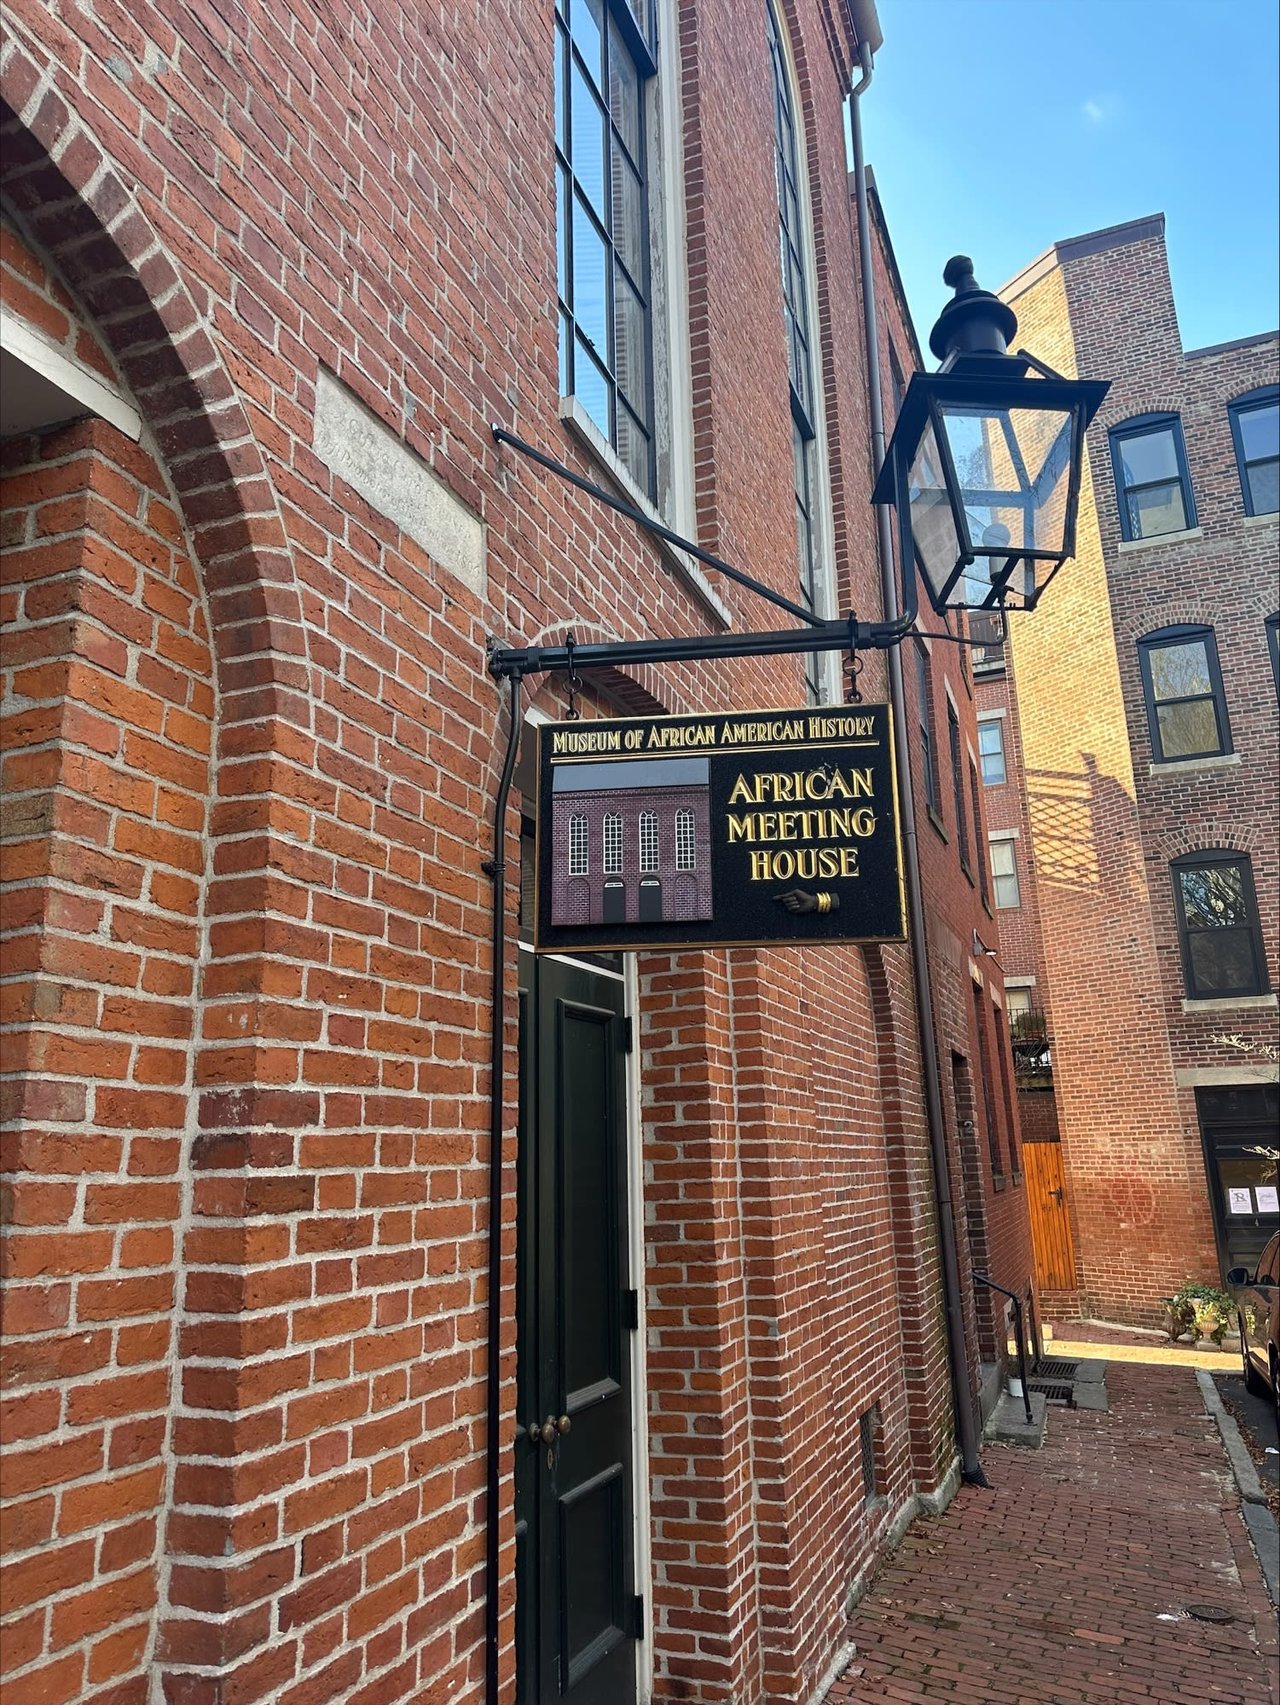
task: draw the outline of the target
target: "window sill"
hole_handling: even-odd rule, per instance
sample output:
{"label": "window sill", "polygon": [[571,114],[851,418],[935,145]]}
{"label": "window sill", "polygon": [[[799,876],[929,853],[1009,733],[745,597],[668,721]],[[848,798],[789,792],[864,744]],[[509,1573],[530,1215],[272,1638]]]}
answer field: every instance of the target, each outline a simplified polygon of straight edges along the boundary
{"label": "window sill", "polygon": [[1008,1181],[1003,1173],[999,1172],[992,1172],[992,1182],[993,1188],[996,1193],[1002,1193],[1006,1190]]}
{"label": "window sill", "polygon": [[1250,529],[1276,526],[1280,521],[1280,511],[1273,511],[1262,514],[1245,515],[1242,520],[1246,529]]}
{"label": "window sill", "polygon": [[[579,445],[596,462],[623,499],[660,526],[669,525],[652,501],[635,482],[617,454],[574,396],[560,398],[559,417]],[[694,559],[656,535],[648,534],[648,538],[668,569],[696,596],[723,629],[733,626],[732,614]]]}
{"label": "window sill", "polygon": [[931,804],[927,809],[929,820],[937,834],[944,843],[949,843],[950,838],[945,828],[944,822],[941,816]]}
{"label": "window sill", "polygon": [[1118,545],[1118,551],[1122,555],[1169,545],[1196,541],[1203,538],[1203,529],[1197,526],[1191,529],[1155,535],[1151,537],[1132,540],[1121,540]]}
{"label": "window sill", "polygon": [[1165,776],[1179,777],[1201,771],[1240,766],[1241,760],[1238,753],[1226,753],[1191,759],[1151,762],[1148,768],[1149,776],[1153,779]]}
{"label": "window sill", "polygon": [[1022,1187],[1023,1182],[1023,1173],[1019,1170],[1014,1170],[1012,1174],[1012,1183],[1014,1188]]}
{"label": "window sill", "polygon": [[1275,992],[1265,994],[1232,996],[1221,998],[1202,998],[1184,997],[1181,1003],[1182,1011],[1187,1014],[1209,1013],[1232,1010],[1252,1010],[1275,1009],[1280,1003]]}

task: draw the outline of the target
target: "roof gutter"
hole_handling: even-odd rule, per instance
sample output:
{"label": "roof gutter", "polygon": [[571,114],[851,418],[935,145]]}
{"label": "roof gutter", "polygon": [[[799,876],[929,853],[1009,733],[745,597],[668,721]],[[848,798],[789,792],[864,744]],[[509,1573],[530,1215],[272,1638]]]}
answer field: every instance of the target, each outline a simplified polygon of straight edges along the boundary
{"label": "roof gutter", "polygon": [[[953,1404],[963,1479],[982,1486],[988,1484],[980,1462],[972,1392],[969,1388],[969,1355],[965,1329],[938,1055],[933,1022],[934,1007],[926,937],[910,743],[904,739],[898,743],[899,804],[909,921],[909,936],[938,1227]],[[876,475],[884,465],[886,444],[867,181],[859,100],[873,78],[873,53],[883,42],[873,0],[850,0],[858,35],[861,78],[850,90],[849,106],[872,456]],[[889,505],[877,504],[876,515],[884,619],[892,623],[900,614]],[[907,728],[901,647],[886,651],[894,722],[900,730]],[[904,565],[903,573],[914,572],[914,565]]]}

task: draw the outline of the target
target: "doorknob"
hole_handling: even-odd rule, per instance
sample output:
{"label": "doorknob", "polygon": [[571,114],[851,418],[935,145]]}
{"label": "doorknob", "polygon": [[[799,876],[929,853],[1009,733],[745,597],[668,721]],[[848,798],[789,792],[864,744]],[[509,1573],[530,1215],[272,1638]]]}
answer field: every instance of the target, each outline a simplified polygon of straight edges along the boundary
{"label": "doorknob", "polygon": [[1056,1201],[1058,1205],[1062,1205],[1064,1194],[1063,1187],[1058,1187],[1048,1192]]}
{"label": "doorknob", "polygon": [[566,1413],[557,1419],[550,1414],[540,1426],[537,1422],[531,1422],[527,1429],[530,1442],[536,1444],[540,1442],[549,1447],[555,1443],[558,1436],[563,1436],[571,1431],[572,1424],[571,1419]]}

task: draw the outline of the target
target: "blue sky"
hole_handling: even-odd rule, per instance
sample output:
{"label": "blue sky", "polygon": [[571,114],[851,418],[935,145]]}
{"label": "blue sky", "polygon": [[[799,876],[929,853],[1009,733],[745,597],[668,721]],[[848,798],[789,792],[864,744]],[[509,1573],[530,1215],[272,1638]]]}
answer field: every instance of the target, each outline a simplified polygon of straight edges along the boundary
{"label": "blue sky", "polygon": [[884,40],[862,108],[866,154],[875,174],[921,343],[948,294],[940,279],[943,264],[956,251],[973,256],[978,282],[993,290],[1054,241],[1162,211],[1183,346],[1194,348],[1274,329],[1280,322],[1280,73],[1280,9],[1275,0],[877,0]]}

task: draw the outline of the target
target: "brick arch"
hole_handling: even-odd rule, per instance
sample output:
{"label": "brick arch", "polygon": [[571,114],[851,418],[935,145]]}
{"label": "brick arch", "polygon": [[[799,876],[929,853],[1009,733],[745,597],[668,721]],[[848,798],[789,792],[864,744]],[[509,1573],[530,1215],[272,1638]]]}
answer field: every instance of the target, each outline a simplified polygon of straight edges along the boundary
{"label": "brick arch", "polygon": [[1207,825],[1190,826],[1167,832],[1158,837],[1155,844],[1160,856],[1168,863],[1195,853],[1223,852],[1250,856],[1266,843],[1257,829],[1238,824],[1229,829]]}
{"label": "brick arch", "polygon": [[1217,623],[1213,612],[1197,612],[1184,605],[1170,611],[1162,611],[1157,626],[1144,625],[1139,629],[1136,622],[1147,623],[1151,618],[1150,610],[1143,611],[1128,628],[1126,637],[1137,643],[1154,634],[1161,633],[1168,629],[1185,626],[1206,628],[1216,633]]}
{"label": "brick arch", "polygon": [[1120,400],[1112,403],[1110,408],[1105,407],[1098,413],[1097,426],[1107,432],[1148,416],[1168,415],[1176,417],[1181,423],[1184,413],[1183,402],[1171,393],[1142,398],[1141,406],[1133,407],[1130,400]]}
{"label": "brick arch", "polygon": [[207,305],[176,269],[140,206],[91,129],[70,108],[23,43],[11,37],[0,56],[0,197],[13,208],[82,302],[114,357],[156,442],[183,511],[204,580],[218,671],[222,725],[273,715],[305,723],[308,679],[301,602],[272,485],[237,390],[207,327]]}

